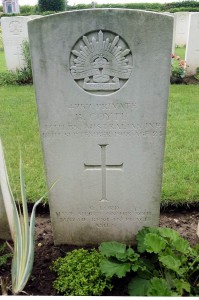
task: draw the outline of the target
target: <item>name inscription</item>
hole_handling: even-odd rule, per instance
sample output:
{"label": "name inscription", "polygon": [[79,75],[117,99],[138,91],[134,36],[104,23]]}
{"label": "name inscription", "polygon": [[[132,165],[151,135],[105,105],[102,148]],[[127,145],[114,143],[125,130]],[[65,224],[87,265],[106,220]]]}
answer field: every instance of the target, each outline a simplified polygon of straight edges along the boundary
{"label": "name inscription", "polygon": [[161,122],[142,119],[142,122],[138,122],[134,121],[137,108],[137,102],[124,102],[122,103],[107,103],[103,104],[101,103],[89,104],[91,103],[84,104],[76,103],[65,106],[66,117],[64,122],[54,122],[50,124],[44,124],[42,132],[42,136],[45,138],[49,138],[78,137],[127,137],[131,136],[138,137],[163,137],[163,130]]}

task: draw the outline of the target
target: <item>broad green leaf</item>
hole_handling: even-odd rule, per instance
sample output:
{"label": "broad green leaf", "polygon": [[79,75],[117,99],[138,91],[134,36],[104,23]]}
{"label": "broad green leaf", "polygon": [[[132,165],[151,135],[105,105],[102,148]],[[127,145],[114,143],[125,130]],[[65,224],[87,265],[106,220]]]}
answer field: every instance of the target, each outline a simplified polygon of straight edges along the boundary
{"label": "broad green leaf", "polygon": [[157,233],[158,231],[159,230],[155,227],[145,227],[139,231],[136,236],[136,239],[138,243],[137,242],[137,246],[138,252],[142,253],[146,251],[146,246],[144,242],[144,237],[145,239],[146,234],[151,233]]}
{"label": "broad green leaf", "polygon": [[126,245],[115,241],[111,242],[104,242],[100,244],[99,249],[102,254],[107,257],[116,257],[118,259],[122,259],[122,260],[128,257],[128,253],[126,249]]}
{"label": "broad green leaf", "polygon": [[147,296],[172,296],[173,294],[173,293],[170,288],[169,288],[166,280],[161,278],[160,278],[155,277],[150,280],[150,285],[147,292]]}
{"label": "broad green leaf", "polygon": [[130,296],[145,296],[147,295],[147,291],[149,287],[149,283],[150,281],[139,277],[135,277],[129,282],[128,287],[128,292]]}
{"label": "broad green leaf", "polygon": [[173,242],[177,240],[180,236],[178,232],[172,229],[168,228],[159,228],[159,233],[162,237],[170,239],[171,242]]}
{"label": "broad green leaf", "polygon": [[108,277],[112,277],[114,275],[118,276],[120,278],[124,277],[128,271],[129,272],[131,269],[131,264],[129,263],[124,263],[116,261],[112,261],[107,259],[104,259],[100,264],[100,268],[102,272],[103,273]]}
{"label": "broad green leaf", "polygon": [[174,279],[174,284],[176,288],[178,293],[179,293],[182,297],[185,290],[186,292],[190,293],[190,288],[191,290],[190,284],[182,279]]}
{"label": "broad green leaf", "polygon": [[162,262],[163,265],[167,268],[176,272],[177,273],[179,273],[180,269],[179,269],[181,265],[181,261],[175,257],[174,257],[170,255],[166,255],[168,256],[163,256],[159,257],[159,261]]}
{"label": "broad green leaf", "polygon": [[189,247],[189,242],[184,239],[180,237],[174,241],[173,242],[172,244],[175,249],[180,252],[184,254],[187,254],[189,251],[190,245]]}
{"label": "broad green leaf", "polygon": [[149,233],[145,236],[144,241],[144,242],[146,246],[146,251],[150,253],[158,253],[162,251],[166,246],[166,242],[162,237],[157,235],[158,234],[151,233]]}

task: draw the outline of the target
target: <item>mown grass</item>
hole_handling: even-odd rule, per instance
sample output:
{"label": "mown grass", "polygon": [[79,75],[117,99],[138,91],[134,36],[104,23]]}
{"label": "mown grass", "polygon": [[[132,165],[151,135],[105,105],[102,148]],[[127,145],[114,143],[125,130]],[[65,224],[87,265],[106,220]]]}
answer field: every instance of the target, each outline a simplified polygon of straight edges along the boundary
{"label": "mown grass", "polygon": [[172,85],[170,89],[168,116],[167,133],[165,153],[164,173],[163,180],[162,198],[165,202],[169,201],[174,202],[199,201],[199,116],[199,85]]}
{"label": "mown grass", "polygon": [[185,55],[186,47],[176,47],[175,50],[175,54],[176,56],[180,56],[180,59],[184,60],[185,59]]}
{"label": "mown grass", "polygon": [[5,58],[4,51],[0,50],[0,72],[6,72],[7,70]]}
{"label": "mown grass", "polygon": [[19,160],[20,150],[21,150],[24,163],[25,180],[26,184],[27,196],[29,200],[34,201],[38,199],[45,191],[45,180],[43,162],[40,141],[38,123],[35,101],[34,89],[33,86],[8,86],[0,88],[0,136],[2,139],[6,155],[6,160],[12,187],[15,197],[20,198],[19,177]]}

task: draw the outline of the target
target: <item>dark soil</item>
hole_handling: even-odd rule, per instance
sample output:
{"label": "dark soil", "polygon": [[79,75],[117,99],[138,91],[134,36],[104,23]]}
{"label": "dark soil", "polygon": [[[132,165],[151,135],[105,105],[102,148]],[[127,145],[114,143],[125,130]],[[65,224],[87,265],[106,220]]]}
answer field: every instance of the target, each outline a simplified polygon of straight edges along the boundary
{"label": "dark soil", "polygon": [[197,85],[199,84],[199,80],[198,80],[193,76],[185,76],[184,78],[180,78],[171,76],[170,81],[171,84],[183,84],[188,85],[193,84]]}
{"label": "dark soil", "polygon": [[[61,256],[64,256],[67,252],[81,247],[70,246],[70,245],[54,246],[53,241],[51,225],[49,214],[45,213],[45,214],[39,213],[36,218],[35,233],[35,257],[33,271],[31,276],[25,288],[25,292],[29,295],[56,295],[56,293],[52,286],[52,282],[55,280],[55,275],[49,268],[54,260]],[[161,212],[160,225],[162,227],[167,227],[172,228],[178,231],[181,235],[183,237],[189,241],[191,245],[196,245],[199,241],[199,240],[196,234],[197,225],[199,221],[199,211],[193,211],[189,212],[185,211],[177,212],[173,211]],[[120,280],[115,282],[115,288],[110,292],[105,295],[112,296],[123,296],[127,295],[122,280]],[[10,263],[8,263],[6,267],[0,269],[0,276],[8,277],[9,282],[11,282],[10,275]],[[2,242],[0,240],[0,245]],[[127,280],[127,278],[123,280]]]}

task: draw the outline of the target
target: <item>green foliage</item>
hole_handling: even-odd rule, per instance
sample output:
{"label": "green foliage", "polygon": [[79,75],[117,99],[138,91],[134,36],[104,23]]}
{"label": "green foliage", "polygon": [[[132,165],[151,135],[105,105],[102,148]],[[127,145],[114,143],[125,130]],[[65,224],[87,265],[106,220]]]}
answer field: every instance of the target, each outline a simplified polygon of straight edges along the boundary
{"label": "green foliage", "polygon": [[101,253],[100,253],[94,249],[90,251],[82,249],[74,250],[66,255],[64,258],[59,258],[52,264],[51,269],[56,272],[58,276],[53,285],[56,290],[60,293],[65,295],[78,296],[97,296],[102,294],[105,288],[112,289],[112,285],[110,283],[110,279],[102,274],[99,266],[101,261],[103,257]]}
{"label": "green foliage", "polygon": [[35,6],[25,5],[21,6],[20,7],[20,14],[27,14],[25,15],[30,14],[34,14],[35,12]]}
{"label": "green foliage", "polygon": [[196,74],[194,76],[198,81],[199,79],[199,67],[197,67],[196,70]]}
{"label": "green foliage", "polygon": [[134,296],[178,296],[197,295],[199,292],[199,247],[195,248],[191,248],[188,242],[181,237],[178,232],[168,228],[150,227],[145,227],[136,234],[137,248],[136,250],[116,242],[105,242],[100,245],[99,249],[104,257],[100,265],[102,272],[109,277],[117,276],[119,278],[124,277],[130,271],[132,275],[132,280],[129,282],[128,287],[129,295]]}
{"label": "green foliage", "polygon": [[1,267],[5,265],[6,265],[7,262],[10,257],[12,257],[12,254],[8,253],[7,254],[5,253],[6,247],[6,243],[3,243],[0,247],[0,267]]}
{"label": "green foliage", "polygon": [[34,235],[35,213],[37,205],[43,200],[43,196],[34,204],[29,222],[29,219],[25,186],[23,171],[23,164],[20,156],[20,179],[21,197],[22,209],[17,207],[10,185],[4,156],[3,147],[0,138],[0,184],[2,192],[3,200],[7,216],[12,239],[14,243],[14,249],[13,253],[11,273],[12,273],[12,290],[13,294],[17,294],[22,291],[26,284],[31,274],[32,269],[34,260]]}
{"label": "green foliage", "polygon": [[2,51],[4,49],[3,44],[2,31],[1,26],[0,29],[0,51]]}
{"label": "green foliage", "polygon": [[65,9],[65,0],[39,0],[38,3],[38,5],[39,11],[43,12],[48,11],[56,11],[56,12],[60,11],[64,11]]}

